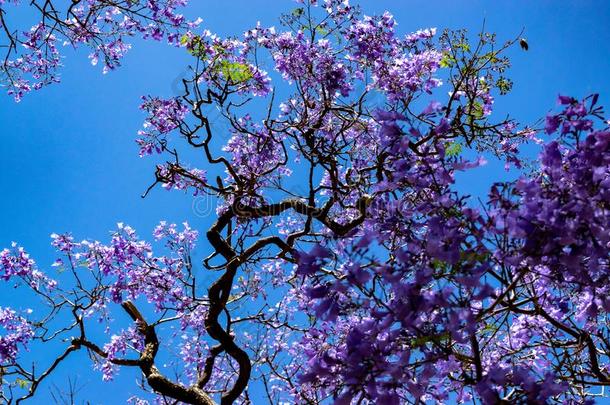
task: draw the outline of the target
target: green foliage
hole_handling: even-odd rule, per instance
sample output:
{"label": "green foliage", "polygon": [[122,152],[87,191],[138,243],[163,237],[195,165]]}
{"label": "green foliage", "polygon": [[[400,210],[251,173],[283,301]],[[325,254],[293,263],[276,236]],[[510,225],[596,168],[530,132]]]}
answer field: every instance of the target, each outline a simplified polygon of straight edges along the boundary
{"label": "green foliage", "polygon": [[489,256],[485,254],[478,253],[470,251],[464,251],[460,252],[460,260],[464,262],[477,262],[482,263],[488,260],[489,260]]}
{"label": "green foliage", "polygon": [[454,58],[450,52],[446,51],[444,52],[440,62],[440,67],[443,68],[449,68],[453,66],[456,62],[455,58]]}
{"label": "green foliage", "polygon": [[[253,78],[253,74],[252,70],[248,64],[227,60],[227,51],[221,46],[216,44],[212,46],[214,58],[209,61],[211,71],[215,74],[221,75],[227,80],[233,84],[243,83]],[[203,60],[208,57],[206,50],[207,49],[200,36],[192,36],[185,34],[180,38],[180,43],[187,46],[190,54]]]}
{"label": "green foliage", "polygon": [[233,83],[241,83],[250,80],[253,76],[251,68],[247,65],[242,63],[236,62],[231,62],[227,60],[222,60],[213,68],[218,72],[222,74],[226,79]]}
{"label": "green foliage", "polygon": [[499,329],[498,325],[488,324],[482,328],[481,333],[485,335],[486,334],[492,334],[496,333]]}
{"label": "green foliage", "polygon": [[205,45],[202,40],[200,36],[195,36],[191,38],[189,35],[186,34],[181,37],[180,43],[187,46],[188,51],[194,56],[203,60],[206,56]]}
{"label": "green foliage", "polygon": [[329,32],[329,31],[321,26],[317,26],[316,28],[316,32],[321,35],[324,36],[328,34]]}
{"label": "green foliage", "polygon": [[476,119],[482,119],[484,116],[484,112],[483,107],[481,103],[477,101],[475,101],[475,102],[471,104],[471,107],[469,113]]}
{"label": "green foliage", "polygon": [[470,51],[470,46],[468,42],[467,41],[463,41],[465,42],[462,42],[455,44],[455,47],[466,53]]}
{"label": "green foliage", "polygon": [[415,348],[423,346],[429,343],[434,343],[438,344],[449,341],[450,337],[450,332],[445,332],[441,334],[434,334],[427,336],[423,336],[412,339],[410,343],[412,348]]}
{"label": "green foliage", "polygon": [[18,377],[15,381],[18,387],[22,389],[26,389],[29,387],[30,383],[29,381],[19,378]]}
{"label": "green foliage", "polygon": [[462,145],[460,143],[454,142],[449,142],[446,146],[445,152],[446,156],[450,157],[454,157],[460,155],[463,149]]}
{"label": "green foliage", "polygon": [[496,86],[500,92],[501,96],[502,95],[508,94],[511,90],[513,84],[511,80],[501,76],[501,77],[498,78],[496,82]]}

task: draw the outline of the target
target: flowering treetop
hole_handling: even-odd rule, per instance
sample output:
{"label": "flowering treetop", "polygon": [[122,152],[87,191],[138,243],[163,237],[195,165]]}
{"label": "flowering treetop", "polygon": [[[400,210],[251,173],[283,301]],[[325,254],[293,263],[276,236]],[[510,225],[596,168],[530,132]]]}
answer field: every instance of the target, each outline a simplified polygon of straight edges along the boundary
{"label": "flowering treetop", "polygon": [[[120,7],[90,0],[80,12],[70,7],[69,15],[99,15],[92,38],[111,42],[138,32],[156,39],[163,34],[194,56],[190,77],[183,80],[183,94],[172,99],[144,96],[141,107],[148,115],[137,139],[141,156],[160,154],[167,162],[156,166],[154,184],[218,199],[215,223],[204,233],[208,244],[201,246],[197,230],[162,222],[154,231],[155,246],[140,239],[132,228],[121,223],[107,243],[54,234],[52,243],[61,256],[53,266],[64,271],[59,277],[41,270],[17,244],[0,255],[0,277],[30,290],[49,307],[46,313],[19,314],[10,308],[0,307],[0,369],[6,402],[29,398],[71,352],[86,350],[107,381],[122,367],[138,367],[156,399],[198,404],[249,402],[257,391],[272,403],[358,403],[385,404],[433,402],[532,403],[585,403],[597,395],[596,387],[609,385],[608,260],[610,130],[594,95],[580,101],[561,96],[561,112],[547,116],[545,128],[521,127],[510,118],[498,120],[493,115],[494,99],[511,89],[504,52],[514,41],[498,45],[494,35],[483,33],[471,44],[464,32],[425,30],[400,35],[391,13],[368,17],[344,0],[308,1],[282,17],[282,28],[255,26],[239,38],[223,38],[192,26],[173,13],[179,2],[126,2]],[[540,167],[511,182],[494,184],[485,203],[474,204],[460,192],[454,174],[484,165],[482,154],[501,159],[509,166],[522,167],[521,143],[544,142]],[[20,349],[43,347],[51,342],[65,342],[54,363],[30,370],[20,358]],[[229,126],[230,138],[221,144],[205,112],[212,104]],[[39,39],[52,45],[51,35],[69,35],[81,22],[53,22]],[[112,69],[121,53],[95,39],[79,41],[94,47]],[[8,59],[4,69],[12,94],[20,94],[11,77],[33,73]],[[127,313],[132,325],[116,331],[110,322],[118,313]],[[196,244],[210,252],[202,264],[190,260]],[[112,337],[100,342],[93,331],[99,321]],[[200,162],[183,161],[191,148],[200,152]]]}
{"label": "flowering treetop", "polygon": [[11,9],[19,5],[20,0],[0,0],[0,47],[2,62],[0,66],[0,80],[17,102],[28,92],[59,81],[59,69],[62,63],[61,48],[84,46],[90,50],[89,58],[94,66],[102,60],[104,73],[119,67],[122,58],[131,46],[129,38],[137,35],[159,41],[164,40],[171,44],[179,45],[180,34],[185,30],[195,28],[201,20],[188,21],[178,10],[186,5],[186,0],[149,0],[145,1],[131,0],[110,1],[106,0],[74,0],[66,5],[64,1],[34,0],[29,3],[30,13],[38,22],[28,30],[12,26]]}

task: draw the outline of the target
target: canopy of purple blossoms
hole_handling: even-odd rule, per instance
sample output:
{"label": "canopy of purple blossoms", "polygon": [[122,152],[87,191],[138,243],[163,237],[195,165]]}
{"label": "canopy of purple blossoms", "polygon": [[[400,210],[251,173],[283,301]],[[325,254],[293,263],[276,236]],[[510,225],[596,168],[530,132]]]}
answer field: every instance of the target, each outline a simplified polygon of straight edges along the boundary
{"label": "canopy of purple blossoms", "polygon": [[[139,238],[133,229],[120,223],[107,242],[75,239],[73,235],[52,235],[52,244],[61,257],[43,274],[18,245],[0,252],[0,278],[23,287],[45,304],[46,311],[18,314],[14,309],[0,308],[0,368],[11,399],[35,396],[38,385],[72,352],[86,349],[104,379],[110,381],[122,367],[137,367],[160,403],[168,399],[195,404],[248,403],[253,392],[263,392],[270,403],[402,404],[435,403],[589,404],[610,381],[610,332],[606,323],[610,306],[610,131],[596,94],[582,100],[560,95],[558,112],[547,116],[544,129],[521,126],[511,119],[497,120],[492,112],[496,97],[509,92],[512,84],[504,74],[510,63],[502,53],[516,41],[498,45],[493,35],[483,34],[471,45],[465,33],[427,29],[400,35],[391,13],[368,17],[345,0],[303,1],[281,20],[282,28],[256,26],[237,38],[222,38],[187,21],[175,11],[183,1],[113,2],[93,0],[73,3],[67,19],[39,25],[17,37],[20,57],[6,60],[2,73],[13,96],[56,80],[59,61],[56,40],[92,47],[91,62],[103,59],[107,70],[115,68],[128,46],[123,38],[137,34],[184,47],[195,60],[181,96],[172,98],[143,96],[141,108],[147,115],[137,139],[140,155],[156,157],[155,185],[213,199],[217,204],[215,223],[205,232],[206,244],[186,222],[181,227],[163,222],[153,231],[154,245]],[[461,191],[458,172],[467,172],[485,164],[487,159],[498,159],[521,171],[518,180],[492,185],[487,201],[475,202]],[[22,365],[21,350],[44,347],[50,341],[63,343],[56,362],[35,373]],[[521,145],[542,142],[539,164],[527,171]],[[229,138],[222,138],[209,118],[210,108],[219,111]],[[209,255],[199,264],[191,259],[195,248]],[[199,162],[184,162],[190,150],[198,150]],[[124,328],[113,323],[118,314],[129,316]],[[11,5],[0,0],[0,16]],[[101,326],[107,335],[88,333]],[[135,396],[131,403],[149,403]]]}

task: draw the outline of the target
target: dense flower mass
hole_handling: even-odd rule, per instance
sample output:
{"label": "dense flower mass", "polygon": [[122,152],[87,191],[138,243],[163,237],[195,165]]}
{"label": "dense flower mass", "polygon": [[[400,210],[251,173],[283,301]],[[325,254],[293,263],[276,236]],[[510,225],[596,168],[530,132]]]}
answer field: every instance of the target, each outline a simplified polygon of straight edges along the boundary
{"label": "dense flower mass", "polygon": [[182,104],[179,99],[171,99],[165,100],[157,98],[143,97],[143,104],[139,107],[150,114],[150,118],[146,120],[143,126],[145,128],[139,131],[140,138],[137,141],[140,147],[140,156],[152,154],[153,152],[160,153],[165,142],[164,136],[178,127],[178,126],[188,112],[188,107]]}
{"label": "dense flower mass", "polygon": [[14,363],[17,357],[19,346],[26,346],[33,337],[33,330],[27,321],[23,318],[19,316],[12,310],[8,308],[4,308],[0,307],[0,330],[2,333],[0,336],[0,366],[10,365]]}
{"label": "dense flower mass", "polygon": [[56,285],[56,281],[44,275],[41,271],[37,269],[34,261],[24,249],[13,242],[11,249],[3,249],[0,253],[0,278],[6,281],[10,281],[15,278],[25,281],[27,285],[36,290],[47,289],[52,290]]}
{"label": "dense flower mass", "polygon": [[[602,112],[596,105],[597,95],[580,102],[568,98],[566,109],[553,117],[572,121],[559,139],[551,141],[542,149],[540,174],[492,187],[489,217],[470,207],[451,190],[454,170],[462,170],[475,165],[449,158],[444,150],[434,159],[407,153],[392,172],[393,182],[383,181],[382,193],[400,191],[396,209],[385,200],[369,207],[371,218],[363,224],[366,231],[347,245],[326,241],[332,249],[317,245],[309,252],[299,253],[297,273],[311,280],[302,307],[311,310],[321,323],[305,333],[299,347],[307,360],[306,370],[299,379],[303,387],[299,394],[306,402],[320,394],[334,396],[336,404],[365,400],[387,404],[433,400],[443,402],[455,397],[460,402],[472,401],[474,393],[466,388],[471,383],[480,402],[492,404],[509,399],[544,404],[563,397],[569,403],[580,401],[568,394],[572,388],[560,373],[569,373],[553,355],[551,349],[562,345],[562,350],[575,350],[571,355],[591,364],[590,378],[606,381],[608,354],[594,349],[603,346],[606,330],[608,242],[604,230],[609,226],[607,193],[604,189],[610,161],[607,156],[610,137],[607,127],[595,131],[593,119]],[[381,132],[389,136],[403,134],[396,122],[405,116],[384,113]],[[581,353],[580,344],[564,346],[562,342],[573,338],[582,339],[587,353]],[[388,257],[377,256],[391,246]],[[512,273],[510,281],[501,280]],[[382,216],[374,215],[378,207]]]}
{"label": "dense flower mass", "polygon": [[[32,49],[48,46],[63,34],[75,43],[95,44],[92,61],[103,57],[108,70],[115,67],[128,46],[123,37],[136,34],[180,44],[195,60],[191,76],[183,81],[184,93],[175,98],[144,97],[141,109],[148,114],[137,140],[141,156],[156,155],[155,183],[169,190],[187,190],[216,204],[215,219],[204,234],[208,244],[199,244],[199,233],[185,222],[182,227],[162,221],[153,231],[155,246],[139,238],[132,228],[120,223],[106,243],[53,234],[52,244],[62,256],[51,266],[58,271],[56,282],[42,273],[24,250],[16,245],[0,253],[0,278],[30,289],[50,310],[38,320],[26,320],[9,308],[0,309],[0,362],[12,395],[33,396],[42,381],[73,351],[86,350],[107,382],[123,367],[137,367],[158,401],[203,404],[249,403],[262,396],[271,403],[402,404],[440,403],[525,404],[590,404],[610,382],[610,332],[607,323],[610,302],[610,128],[595,94],[582,100],[560,95],[561,111],[548,115],[543,129],[522,127],[511,119],[495,120],[493,105],[513,84],[503,75],[510,63],[502,54],[515,40],[498,47],[493,35],[482,33],[471,46],[464,31],[438,33],[434,27],[401,34],[390,12],[368,17],[346,0],[300,1],[292,12],[282,17],[282,28],[256,26],[237,38],[223,38],[196,27],[174,12],[184,1],[148,1],[139,8],[147,23],[132,15],[134,3],[111,7],[99,0],[90,0],[73,7],[71,20],[54,29],[41,25],[26,36]],[[458,174],[485,165],[488,159],[498,159],[520,171],[519,179],[491,186],[488,201],[477,202],[462,193]],[[45,345],[51,340],[67,346],[45,372],[29,372],[21,365],[20,348]],[[522,170],[522,143],[542,144],[538,168]],[[20,70],[43,78],[60,63],[56,52],[41,64],[23,58],[24,65],[36,64],[38,71]],[[147,393],[128,399],[135,404],[152,403],[154,397]],[[79,25],[84,15],[93,15],[91,31]],[[210,121],[209,110],[215,111],[225,127]],[[204,159],[194,166],[186,158]],[[201,262],[194,249],[206,253]]]}
{"label": "dense flower mass", "polygon": [[104,278],[104,296],[100,303],[105,304],[112,302],[120,303],[127,299],[134,300],[144,296],[150,302],[155,304],[158,311],[170,305],[182,308],[189,304],[188,294],[185,290],[185,284],[191,275],[185,257],[195,245],[197,234],[185,222],[183,231],[178,231],[175,225],[168,225],[163,221],[154,231],[155,239],[165,241],[167,246],[175,255],[153,256],[152,247],[147,242],[139,240],[134,230],[128,226],[118,223],[118,229],[113,233],[111,241],[108,245],[86,240],[77,243],[70,235],[52,235],[54,247],[65,255],[68,260],[60,259],[58,266],[73,268],[84,267]]}

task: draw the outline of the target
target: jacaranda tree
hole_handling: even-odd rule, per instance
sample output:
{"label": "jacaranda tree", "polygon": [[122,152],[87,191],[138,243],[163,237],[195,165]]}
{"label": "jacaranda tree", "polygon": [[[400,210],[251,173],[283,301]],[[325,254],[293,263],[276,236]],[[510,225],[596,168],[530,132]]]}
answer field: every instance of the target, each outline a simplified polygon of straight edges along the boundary
{"label": "jacaranda tree", "polygon": [[[161,154],[165,163],[156,166],[154,186],[187,191],[218,201],[215,223],[203,232],[162,222],[153,233],[154,244],[143,241],[130,226],[120,224],[109,241],[79,240],[68,234],[52,236],[59,257],[51,269],[41,269],[17,244],[0,252],[0,277],[41,303],[31,314],[0,306],[0,375],[3,401],[13,404],[33,396],[73,352],[85,350],[105,381],[125,367],[140,369],[146,390],[156,393],[159,403],[220,404],[250,403],[252,390],[262,391],[270,403],[402,404],[443,403],[521,404],[591,403],[610,382],[610,132],[596,94],[580,100],[560,95],[558,111],[531,128],[492,114],[494,99],[512,90],[504,51],[516,41],[498,44],[494,35],[482,32],[471,42],[465,32],[428,29],[398,35],[392,15],[366,16],[346,0],[300,1],[292,13],[282,16],[282,29],[255,26],[239,38],[220,38],[177,13],[187,0],[75,0],[68,2],[33,0],[29,6],[41,21],[25,33],[9,24],[15,1],[0,0],[0,25],[5,53],[0,78],[17,101],[27,92],[57,81],[61,44],[90,47],[92,63],[102,60],[106,70],[117,68],[132,36],[164,40],[192,54],[192,63],[178,98],[144,97],[140,108],[148,114],[137,140],[141,156]],[[492,157],[523,173],[517,181],[492,185],[487,201],[475,202],[462,193],[454,175],[486,163],[480,156]],[[32,365],[21,358],[25,349],[33,353],[63,346],[51,363]],[[211,105],[219,111],[231,134],[227,143],[215,133],[206,112]],[[539,164],[522,168],[524,144],[542,144]],[[127,313],[132,326],[119,331],[110,320]],[[190,260],[195,244],[210,255],[201,263]],[[134,404],[149,403],[134,396]]]}

